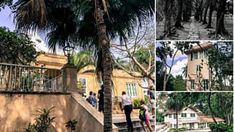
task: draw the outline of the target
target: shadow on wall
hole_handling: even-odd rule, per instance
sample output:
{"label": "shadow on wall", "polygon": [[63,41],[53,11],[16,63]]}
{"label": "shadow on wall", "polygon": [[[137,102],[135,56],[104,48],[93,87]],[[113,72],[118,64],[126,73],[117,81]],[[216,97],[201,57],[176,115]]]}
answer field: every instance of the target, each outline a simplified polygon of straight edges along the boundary
{"label": "shadow on wall", "polygon": [[[67,132],[68,130],[65,125],[66,122],[70,120],[77,120],[78,122],[76,126],[76,131],[88,132],[96,130],[102,132],[103,130],[103,114],[99,112],[94,108],[84,99],[78,94],[73,93],[71,94],[23,94],[17,93],[19,94],[0,93],[0,131],[6,132],[23,131],[27,127],[29,123],[34,123],[35,119],[38,115],[37,110],[42,109],[48,109],[54,106],[55,107],[51,113],[51,117],[56,117],[53,122],[49,132]],[[113,125],[113,132],[118,131],[117,127]]]}
{"label": "shadow on wall", "polygon": [[0,124],[4,124],[5,125],[0,125],[0,130],[5,132],[16,131],[22,131],[26,128],[29,123],[34,123],[35,119],[38,114],[36,111],[39,109],[44,109],[42,108],[48,109],[54,106],[56,106],[54,110],[51,114],[51,115],[56,117],[53,123],[52,122],[53,127],[51,127],[50,131],[64,132],[67,131],[65,124],[71,117],[71,104],[69,100],[71,100],[71,96],[69,95],[52,95],[32,94],[0,94]]}

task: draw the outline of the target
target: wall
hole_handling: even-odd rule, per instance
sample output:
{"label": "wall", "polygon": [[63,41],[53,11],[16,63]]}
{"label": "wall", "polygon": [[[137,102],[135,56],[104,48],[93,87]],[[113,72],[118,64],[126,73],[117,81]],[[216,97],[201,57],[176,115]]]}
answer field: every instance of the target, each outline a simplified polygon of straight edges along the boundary
{"label": "wall", "polygon": [[[103,116],[98,111],[93,108],[80,96],[75,94],[71,96],[70,94],[44,94],[46,93],[41,94],[37,93],[27,94],[19,94],[0,93],[0,131],[7,132],[24,131],[24,128],[27,127],[28,123],[33,123],[35,118],[37,114],[36,110],[44,108],[48,109],[54,106],[56,106],[51,114],[52,116],[56,117],[49,131],[52,132],[67,132],[65,125],[66,122],[72,119],[79,120],[75,130],[85,132],[90,132],[90,130],[99,130],[102,132],[103,120]],[[117,129],[114,125],[114,131],[117,131]]]}

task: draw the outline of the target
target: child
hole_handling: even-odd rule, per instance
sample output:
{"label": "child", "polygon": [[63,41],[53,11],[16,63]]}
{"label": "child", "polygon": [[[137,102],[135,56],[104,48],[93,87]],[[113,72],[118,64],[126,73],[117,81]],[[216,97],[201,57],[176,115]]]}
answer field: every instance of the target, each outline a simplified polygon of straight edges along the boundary
{"label": "child", "polygon": [[145,122],[150,132],[154,131],[153,130],[151,126],[150,119],[150,112],[149,114],[148,109],[146,105],[145,104],[144,100],[141,100],[141,105],[139,113],[139,117],[141,121],[140,124],[141,122],[142,127],[144,130],[145,131],[146,131],[144,126],[144,122]]}

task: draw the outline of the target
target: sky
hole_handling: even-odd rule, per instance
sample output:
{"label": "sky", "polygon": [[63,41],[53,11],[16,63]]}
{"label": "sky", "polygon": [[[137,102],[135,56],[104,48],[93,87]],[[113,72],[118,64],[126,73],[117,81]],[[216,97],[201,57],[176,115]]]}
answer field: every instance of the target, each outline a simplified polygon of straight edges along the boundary
{"label": "sky", "polygon": [[[5,27],[6,27],[10,30],[12,31],[15,30],[15,26],[14,21],[13,19],[14,15],[9,8],[9,7],[6,6],[5,8],[0,11],[0,26]],[[53,51],[49,50],[47,45],[46,44],[46,35],[43,33],[31,33],[30,36],[33,42],[35,42],[36,46],[36,50],[38,51],[51,52]],[[63,54],[63,51],[58,49],[56,53],[59,54]],[[40,40],[40,42],[36,41],[39,40]]]}
{"label": "sky", "polygon": [[[175,77],[178,75],[182,75],[183,71],[183,67],[185,67],[187,65],[188,59],[187,55],[183,54],[180,52],[178,52],[175,57],[173,65],[171,72],[171,74]],[[172,64],[172,58],[168,57],[167,58],[167,64],[170,65]],[[174,48],[173,45],[174,40],[173,42],[172,40],[172,44],[169,46],[172,48]],[[156,47],[161,45],[160,44],[160,43],[156,43]],[[156,60],[160,60],[157,56],[156,59]]]}

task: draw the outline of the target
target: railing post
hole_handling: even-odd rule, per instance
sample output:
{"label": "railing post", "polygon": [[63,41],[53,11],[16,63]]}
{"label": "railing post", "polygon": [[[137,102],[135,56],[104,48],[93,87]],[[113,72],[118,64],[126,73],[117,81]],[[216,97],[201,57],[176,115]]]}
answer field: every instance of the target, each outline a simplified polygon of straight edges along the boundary
{"label": "railing post", "polygon": [[71,64],[65,64],[63,68],[62,67],[63,81],[63,92],[72,91],[77,91],[77,70],[76,66],[75,66]]}

